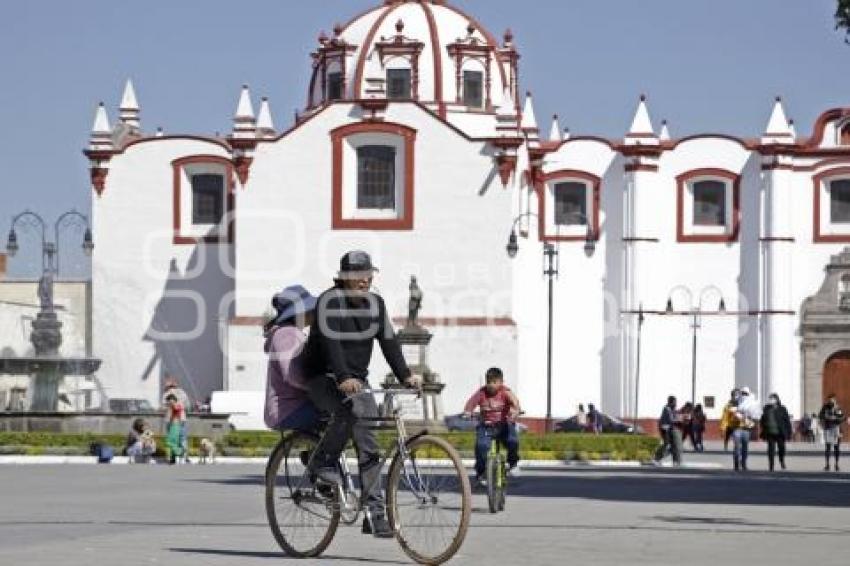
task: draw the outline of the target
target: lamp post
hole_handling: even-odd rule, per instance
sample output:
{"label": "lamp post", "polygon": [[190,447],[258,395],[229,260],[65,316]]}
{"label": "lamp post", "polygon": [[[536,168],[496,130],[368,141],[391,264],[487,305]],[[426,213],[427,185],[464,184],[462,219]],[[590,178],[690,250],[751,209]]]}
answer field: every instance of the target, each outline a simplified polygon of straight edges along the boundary
{"label": "lamp post", "polygon": [[[726,308],[725,301],[719,289],[714,286],[708,286],[701,291],[696,306],[693,303],[693,294],[687,287],[679,286],[671,290],[668,299],[666,307],[665,314],[671,315],[676,314],[684,314],[692,317],[692,381],[691,402],[696,405],[697,361],[697,341],[698,331],[701,327],[701,318],[704,313],[702,309],[703,299],[707,291],[714,291],[720,295],[720,299],[718,309],[715,314],[726,314]],[[689,310],[682,313],[678,313],[674,310],[673,303],[673,293],[680,289],[687,293],[689,298]]]}
{"label": "lamp post", "polygon": [[58,217],[54,225],[54,239],[50,241],[47,235],[48,225],[43,218],[34,212],[27,210],[13,217],[6,247],[9,257],[15,256],[19,249],[19,244],[16,228],[35,229],[41,232],[42,275],[39,281],[38,290],[41,311],[33,325],[32,341],[37,355],[56,355],[61,344],[60,323],[56,319],[54,311],[54,280],[59,271],[58,255],[60,229],[71,226],[84,227],[85,231],[82,248],[86,255],[90,257],[94,246],[88,218],[75,210],[69,211]]}
{"label": "lamp post", "polygon": [[[543,274],[548,280],[548,317],[547,340],[547,392],[545,426],[547,432],[551,431],[552,415],[552,378],[553,358],[552,354],[553,346],[553,320],[554,280],[559,276],[559,252],[557,248],[552,242],[544,241],[543,248],[544,263],[543,268]],[[516,229],[518,224],[523,218],[538,217],[536,213],[526,212],[518,216],[514,219],[506,250],[511,259],[515,258],[519,251],[518,237]],[[588,226],[584,249],[587,254],[591,255],[595,248],[594,233],[586,216],[577,212],[573,215],[581,218]]]}
{"label": "lamp post", "polygon": [[636,366],[635,375],[635,400],[633,420],[633,431],[636,435],[638,430],[639,408],[640,376],[641,366],[641,346],[642,328],[645,321],[645,313],[643,307],[643,302],[639,306],[637,324],[638,322],[637,339]]}

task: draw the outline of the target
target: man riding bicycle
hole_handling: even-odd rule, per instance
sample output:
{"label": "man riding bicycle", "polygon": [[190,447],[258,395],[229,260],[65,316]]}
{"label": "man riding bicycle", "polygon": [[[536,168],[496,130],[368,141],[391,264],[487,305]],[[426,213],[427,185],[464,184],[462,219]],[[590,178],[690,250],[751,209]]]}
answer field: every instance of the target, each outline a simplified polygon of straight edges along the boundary
{"label": "man riding bicycle", "polygon": [[361,483],[368,512],[363,524],[363,533],[381,537],[392,537],[393,533],[386,518],[380,478],[380,451],[374,430],[362,418],[374,418],[378,416],[377,404],[373,395],[369,393],[368,370],[374,342],[378,341],[384,356],[397,379],[408,387],[418,387],[420,381],[411,374],[394,331],[383,299],[370,291],[374,274],[377,270],[366,252],[353,250],[342,257],[335,286],[320,295],[306,347],[308,396],[319,409],[333,416],[322,442],[316,449],[310,470],[321,482],[338,485],[341,481],[337,463],[349,439],[353,437],[358,456]]}
{"label": "man riding bicycle", "polygon": [[493,439],[506,445],[509,475],[516,476],[518,471],[517,465],[519,460],[519,443],[515,420],[521,412],[519,401],[515,394],[504,384],[503,371],[498,368],[490,368],[486,373],[486,385],[475,392],[466,404],[463,415],[469,419],[476,408],[480,411],[480,422],[477,428],[475,455],[475,463],[476,479],[479,485],[486,486],[485,474],[486,462]]}

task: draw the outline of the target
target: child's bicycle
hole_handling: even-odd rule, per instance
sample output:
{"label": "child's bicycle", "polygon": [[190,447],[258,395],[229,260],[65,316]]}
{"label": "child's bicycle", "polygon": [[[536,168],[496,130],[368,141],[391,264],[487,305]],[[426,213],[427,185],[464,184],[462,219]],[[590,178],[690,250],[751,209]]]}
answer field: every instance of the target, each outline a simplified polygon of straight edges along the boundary
{"label": "child's bicycle", "polygon": [[[380,462],[381,468],[390,460],[386,493],[387,517],[395,536],[405,553],[416,562],[429,565],[443,564],[454,556],[464,541],[471,515],[471,491],[469,481],[459,455],[451,445],[441,438],[428,435],[427,431],[408,437],[400,408],[395,407],[395,397],[400,394],[418,392],[386,391],[382,414],[389,416],[361,420],[377,427],[394,428],[398,434],[395,445]],[[318,434],[295,431],[284,435],[270,457],[266,472],[266,489],[265,498],[268,521],[275,538],[287,555],[297,558],[312,558],[320,556],[330,544],[340,523],[351,525],[357,523],[362,513],[369,515],[363,497],[357,494],[345,452],[340,458],[339,469],[342,484],[333,486],[316,482],[309,470],[316,448],[322,439]]]}
{"label": "child's bicycle", "polygon": [[[509,482],[507,459],[505,453],[506,447],[502,441],[494,438],[487,456],[485,468],[485,476],[489,509],[491,513],[497,513],[505,510],[507,489]],[[496,432],[495,426],[483,425],[490,429],[492,433]],[[477,417],[473,416],[474,419],[481,420]]]}

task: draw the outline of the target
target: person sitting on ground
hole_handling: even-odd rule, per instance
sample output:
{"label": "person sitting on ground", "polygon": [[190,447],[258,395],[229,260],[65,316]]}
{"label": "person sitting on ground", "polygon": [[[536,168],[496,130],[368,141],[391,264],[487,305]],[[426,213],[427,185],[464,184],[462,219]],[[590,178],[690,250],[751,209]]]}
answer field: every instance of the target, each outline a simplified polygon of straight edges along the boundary
{"label": "person sitting on ground", "polygon": [[480,422],[476,430],[475,467],[476,477],[479,485],[486,486],[486,481],[484,477],[487,457],[493,440],[503,443],[507,449],[508,474],[514,476],[518,475],[519,443],[515,420],[521,411],[518,398],[505,384],[502,369],[493,367],[487,370],[485,376],[486,384],[475,392],[466,403],[463,416],[470,418],[474,410],[478,408],[480,415]]}
{"label": "person sitting on ground", "polygon": [[129,433],[127,439],[124,451],[129,460],[129,463],[149,463],[151,460],[156,450],[156,444],[151,430],[146,420],[142,418],[136,418],[133,422]]}
{"label": "person sitting on ground", "polygon": [[175,464],[185,457],[185,446],[182,437],[182,431],[184,427],[186,416],[185,408],[175,394],[168,394],[165,400],[167,404],[166,413],[166,445],[168,449],[169,464]]}
{"label": "person sitting on ground", "polygon": [[294,285],[273,296],[272,303],[277,315],[265,326],[265,351],[269,356],[268,365],[264,419],[267,426],[274,430],[290,430],[313,431],[320,415],[314,404],[309,400],[304,367],[304,348],[308,338],[303,328],[312,325],[317,299],[302,286]]}
{"label": "person sitting on ground", "polygon": [[577,413],[575,417],[576,423],[580,430],[580,432],[585,432],[587,425],[587,414],[583,404],[579,404]]}

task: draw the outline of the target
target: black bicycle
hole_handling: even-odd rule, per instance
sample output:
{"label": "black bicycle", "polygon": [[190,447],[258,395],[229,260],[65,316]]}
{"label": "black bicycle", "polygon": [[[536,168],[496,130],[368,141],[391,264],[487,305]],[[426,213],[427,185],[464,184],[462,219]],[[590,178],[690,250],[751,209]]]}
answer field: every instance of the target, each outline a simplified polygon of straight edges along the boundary
{"label": "black bicycle", "polygon": [[[401,394],[418,394],[418,392],[392,390],[385,393],[382,416],[363,420],[378,428],[395,429],[397,433],[394,445],[381,461],[382,467],[390,461],[386,491],[387,516],[395,537],[407,555],[419,564],[436,565],[444,563],[455,555],[464,541],[471,516],[471,487],[459,454],[448,442],[425,431],[408,437],[400,406],[396,406],[396,397]],[[343,453],[338,463],[342,484],[337,486],[317,483],[308,471],[321,437],[315,433],[297,431],[284,434],[270,457],[266,471],[265,501],[268,520],[275,539],[287,555],[298,558],[319,557],[331,543],[340,524],[355,525],[363,513],[368,513],[363,496],[357,494],[347,455]]]}

